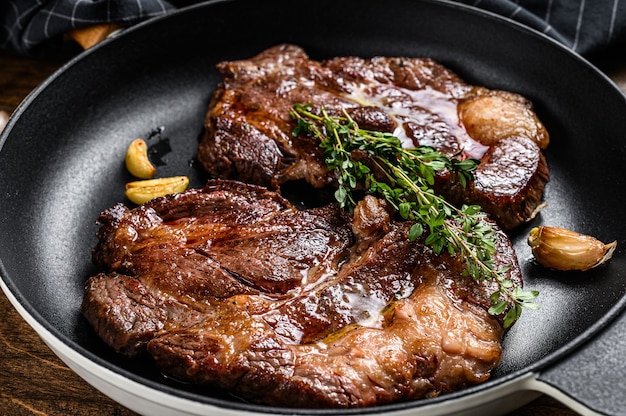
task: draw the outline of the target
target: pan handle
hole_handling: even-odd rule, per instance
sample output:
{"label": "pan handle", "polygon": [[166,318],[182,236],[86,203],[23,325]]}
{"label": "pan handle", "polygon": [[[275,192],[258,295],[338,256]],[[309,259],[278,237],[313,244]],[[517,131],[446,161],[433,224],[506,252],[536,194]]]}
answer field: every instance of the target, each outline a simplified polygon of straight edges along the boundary
{"label": "pan handle", "polygon": [[525,388],[542,392],[558,400],[575,411],[583,415],[626,415],[626,313],[623,313],[615,319],[598,335],[590,339],[579,348],[562,359],[550,365],[535,377],[527,379]]}

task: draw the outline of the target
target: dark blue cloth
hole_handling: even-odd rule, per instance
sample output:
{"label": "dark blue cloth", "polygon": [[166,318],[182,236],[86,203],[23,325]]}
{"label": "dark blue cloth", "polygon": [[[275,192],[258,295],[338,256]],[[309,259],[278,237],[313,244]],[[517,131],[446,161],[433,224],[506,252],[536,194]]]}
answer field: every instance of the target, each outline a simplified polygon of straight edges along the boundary
{"label": "dark blue cloth", "polygon": [[582,55],[587,55],[626,45],[626,0],[455,0],[462,3],[493,12],[531,27],[559,41]]}
{"label": "dark blue cloth", "polygon": [[10,49],[23,54],[32,54],[53,42],[58,42],[62,39],[62,35],[72,29],[89,26],[100,23],[115,22],[131,25],[146,19],[160,15],[175,8],[174,4],[164,0],[10,0],[0,1],[0,16],[2,20],[2,25],[0,29],[0,48]]}
{"label": "dark blue cloth", "polygon": [[[126,25],[131,25],[166,12],[196,2],[177,0],[1,0],[0,5],[0,48],[10,49],[25,54],[31,54],[61,39],[63,34],[71,29],[106,22],[120,22]],[[576,51],[584,55],[620,46],[626,45],[626,0],[455,0],[462,3],[493,12],[536,29],[554,38]]]}

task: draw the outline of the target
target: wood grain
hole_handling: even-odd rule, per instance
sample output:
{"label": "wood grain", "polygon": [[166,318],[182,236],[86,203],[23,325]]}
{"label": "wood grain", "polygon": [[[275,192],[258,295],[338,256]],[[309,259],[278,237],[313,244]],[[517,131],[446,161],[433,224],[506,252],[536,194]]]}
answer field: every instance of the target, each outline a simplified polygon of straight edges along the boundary
{"label": "wood grain", "polygon": [[[0,294],[0,415],[27,416],[37,415],[56,416],[72,415],[77,416],[105,415],[128,416],[135,414],[102,394],[85,382],[60,361],[18,314],[4,294]],[[10,114],[35,87],[54,71],[61,66],[62,62],[43,61],[12,55],[6,52],[0,51],[0,110]],[[511,414],[511,416],[572,416],[577,414],[546,395],[541,397]],[[626,65],[612,65],[607,70],[622,87],[626,87]]]}

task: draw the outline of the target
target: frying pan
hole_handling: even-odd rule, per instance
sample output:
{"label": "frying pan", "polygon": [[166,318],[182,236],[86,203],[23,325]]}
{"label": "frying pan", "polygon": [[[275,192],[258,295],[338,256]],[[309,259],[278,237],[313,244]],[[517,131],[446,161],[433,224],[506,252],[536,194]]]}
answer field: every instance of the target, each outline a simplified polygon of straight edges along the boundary
{"label": "frying pan", "polygon": [[[506,19],[470,7],[439,1],[397,0],[320,0],[313,2],[233,0],[208,2],[140,24],[76,57],[49,78],[18,107],[1,136],[0,161],[0,233],[1,285],[11,303],[61,359],[95,387],[138,413],[180,415],[296,414],[300,415],[353,414],[433,415],[452,414],[502,414],[521,406],[541,392],[550,394],[582,413],[618,414],[626,409],[624,353],[626,349],[626,318],[622,311],[626,302],[625,224],[622,207],[626,206],[622,163],[626,160],[626,99],[614,84],[585,60],[546,37]],[[470,83],[518,92],[531,99],[553,138],[546,155],[552,174],[544,195],[548,206],[536,219],[510,233],[528,287],[539,290],[540,311],[526,311],[504,339],[504,357],[500,366],[487,383],[440,397],[356,410],[286,409],[250,404],[223,392],[182,384],[161,375],[148,361],[123,359],[110,351],[94,334],[79,313],[85,279],[96,272],[90,260],[99,212],[123,199],[124,184],[131,179],[122,165],[127,144],[136,137],[147,138],[159,160],[159,176],[189,175],[192,187],[201,187],[207,178],[195,161],[196,148],[209,98],[220,79],[214,67],[218,61],[251,57],[267,47],[286,41],[302,46],[315,60],[338,55],[429,56],[449,67]],[[563,227],[590,234],[605,242],[618,240],[618,249],[610,263],[582,274],[547,271],[534,262],[525,240],[531,227],[543,224]]]}

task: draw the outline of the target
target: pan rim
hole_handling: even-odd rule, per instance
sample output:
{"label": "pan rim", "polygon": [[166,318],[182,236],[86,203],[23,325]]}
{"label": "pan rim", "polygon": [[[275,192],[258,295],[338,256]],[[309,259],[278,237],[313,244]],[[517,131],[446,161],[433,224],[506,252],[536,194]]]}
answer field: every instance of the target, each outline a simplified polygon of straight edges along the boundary
{"label": "pan rim", "polygon": [[[607,314],[577,337],[533,364],[524,368],[471,387],[432,398],[405,401],[363,408],[333,409],[285,408],[226,400],[179,389],[138,375],[108,361],[69,339],[39,314],[31,303],[26,300],[19,291],[11,288],[12,282],[6,281],[4,268],[0,258],[0,287],[18,313],[58,356],[60,344],[79,357],[86,360],[100,371],[112,373],[117,377],[148,389],[158,395],[165,395],[161,398],[176,398],[208,406],[216,406],[220,409],[249,412],[260,415],[300,415],[317,416],[328,415],[385,414],[396,413],[412,409],[427,411],[445,403],[457,401],[463,402],[494,393],[493,399],[499,399],[503,393],[517,391],[515,386],[522,385],[529,379],[538,377],[542,371],[562,360],[568,359],[570,355],[586,343],[592,342],[594,338],[626,309],[626,295]],[[70,364],[63,357],[59,357],[68,365]]]}

